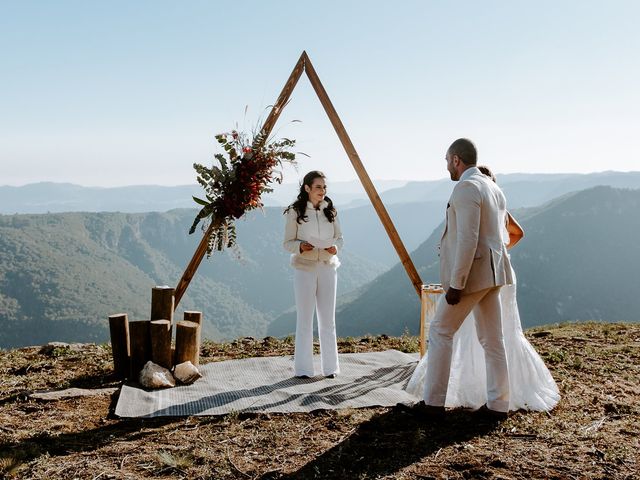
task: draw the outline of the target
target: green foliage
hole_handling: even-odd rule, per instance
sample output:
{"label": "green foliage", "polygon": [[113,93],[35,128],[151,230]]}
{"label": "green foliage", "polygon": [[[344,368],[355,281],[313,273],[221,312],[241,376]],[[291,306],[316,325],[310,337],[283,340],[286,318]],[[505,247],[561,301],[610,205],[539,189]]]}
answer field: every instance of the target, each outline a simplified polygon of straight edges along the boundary
{"label": "green foliage", "polygon": [[270,140],[261,131],[250,139],[246,134],[235,131],[216,135],[216,139],[226,153],[228,159],[221,153],[213,155],[219,165],[208,167],[195,163],[193,166],[197,174],[197,181],[206,191],[206,200],[193,196],[194,201],[202,207],[196,216],[189,230],[190,234],[194,233],[199,223],[204,222],[201,229],[208,234],[207,253],[209,257],[214,249],[219,251],[235,246],[237,237],[235,222],[249,211],[263,206],[260,195],[274,191],[269,185],[274,181],[278,183],[282,183],[282,173],[278,169],[285,163],[295,164],[295,154],[289,150],[294,147],[295,141],[290,139]]}

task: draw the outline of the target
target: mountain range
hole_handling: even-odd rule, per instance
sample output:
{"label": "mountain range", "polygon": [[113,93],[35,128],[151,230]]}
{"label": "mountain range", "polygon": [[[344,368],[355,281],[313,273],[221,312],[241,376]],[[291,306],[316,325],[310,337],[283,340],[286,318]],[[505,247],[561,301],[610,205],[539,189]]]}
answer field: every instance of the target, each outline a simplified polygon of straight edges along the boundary
{"label": "mountain range", "polygon": [[[202,196],[202,188],[198,185],[166,186],[146,185],[115,187],[88,187],[65,183],[43,182],[21,186],[0,186],[0,214],[31,213],[56,213],[77,211],[88,212],[116,211],[130,213],[161,212],[179,208],[190,208],[195,206],[191,196]],[[640,188],[640,172],[626,172],[606,171],[589,174],[514,174],[498,175],[498,181],[507,196],[511,208],[536,206],[566,193],[603,185],[619,188]],[[444,179],[429,181],[373,180],[377,190],[385,204],[435,202],[446,203],[453,186],[451,180]],[[329,194],[335,204],[343,209],[369,205],[369,201],[360,181],[329,182]],[[263,199],[266,206],[285,206],[291,203],[297,194],[298,186],[294,182],[274,186],[274,193],[265,195]]]}
{"label": "mountain range", "polygon": [[[89,212],[0,215],[0,322],[5,327],[0,333],[0,348],[20,346],[55,340],[78,341],[105,341],[108,337],[106,316],[123,311],[133,319],[148,319],[151,286],[177,283],[201,235],[186,235],[196,210],[191,208],[148,213]],[[578,191],[570,190],[599,180],[640,186],[640,175],[611,172],[592,176],[558,175],[534,180],[531,175],[515,175],[498,178],[505,191],[519,184],[522,189],[508,193],[510,204],[520,205],[544,197],[546,204],[512,210],[526,230],[526,238],[513,250],[512,257],[519,281],[518,295],[524,326],[575,320],[638,321],[640,306],[634,280],[640,265],[640,254],[634,240],[640,229],[638,210],[640,190],[599,187]],[[179,308],[201,310],[205,315],[204,335],[217,341],[241,336],[288,335],[294,325],[292,274],[287,254],[281,246],[283,224],[282,207],[269,207],[238,222],[239,260],[234,253],[216,254],[203,261]],[[341,336],[371,333],[401,334],[406,331],[417,332],[418,300],[371,205],[359,206],[353,201],[338,210],[346,239],[339,272],[338,332]],[[446,200],[453,185],[451,181],[416,182],[382,193],[388,210],[425,283],[438,281],[436,252]],[[563,192],[551,201],[546,197]]]}
{"label": "mountain range", "polygon": [[[640,270],[640,246],[636,240],[640,229],[640,190],[595,187],[565,195],[539,207],[513,211],[526,232],[524,239],[512,250],[511,257],[518,280],[518,299],[523,327],[579,320],[640,322],[640,298],[637,281]],[[417,334],[419,327],[419,300],[402,266],[398,263],[393,268],[341,300],[337,313],[338,335],[351,336],[383,332],[396,336],[406,332]],[[436,283],[440,280],[437,248],[442,230],[442,224],[411,255],[424,283]],[[295,319],[292,312],[287,312],[271,322],[268,333],[277,336],[291,334]]]}
{"label": "mountain range", "polygon": [[[0,216],[0,322],[7,327],[0,331],[0,347],[18,346],[60,339],[71,341],[105,341],[107,337],[107,315],[127,311],[131,320],[148,318],[150,306],[150,288],[156,285],[176,285],[201,238],[201,231],[191,236],[187,233],[197,209],[178,209],[163,213],[67,213]],[[281,208],[267,208],[262,212],[253,212],[237,223],[239,246],[236,252],[214,253],[210,259],[204,259],[180,304],[179,315],[183,309],[202,310],[205,314],[204,335],[215,340],[229,339],[247,335],[265,335],[270,320],[293,305],[292,269],[289,265],[289,255],[282,247],[284,220]],[[343,250],[339,294],[345,294],[368,282],[388,268],[387,264],[365,257],[367,251],[376,252],[378,256],[392,256],[394,252],[370,206],[344,211],[345,234],[353,246]],[[399,215],[409,223],[411,217]],[[416,234],[412,242],[420,243]]]}

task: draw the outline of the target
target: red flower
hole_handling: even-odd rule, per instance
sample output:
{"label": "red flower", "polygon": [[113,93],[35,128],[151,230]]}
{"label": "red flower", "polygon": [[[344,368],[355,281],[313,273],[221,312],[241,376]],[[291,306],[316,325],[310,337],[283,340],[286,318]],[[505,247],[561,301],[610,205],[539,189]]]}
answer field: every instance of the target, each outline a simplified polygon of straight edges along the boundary
{"label": "red flower", "polygon": [[252,151],[251,147],[247,146],[245,147],[244,147],[242,151],[244,152],[242,153],[250,153]]}

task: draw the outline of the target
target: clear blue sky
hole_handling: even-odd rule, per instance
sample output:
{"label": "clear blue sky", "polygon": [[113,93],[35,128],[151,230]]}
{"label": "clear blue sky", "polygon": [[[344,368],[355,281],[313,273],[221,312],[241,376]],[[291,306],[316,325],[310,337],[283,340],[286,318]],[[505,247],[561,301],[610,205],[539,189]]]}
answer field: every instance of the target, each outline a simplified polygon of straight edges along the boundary
{"label": "clear blue sky", "polygon": [[[453,139],[466,135],[477,142],[481,160],[500,172],[584,172],[640,169],[636,137],[640,134],[640,28],[640,1],[397,1],[184,1],[0,1],[0,185],[19,185],[40,181],[65,181],[84,185],[185,184],[194,182],[193,162],[208,162],[215,151],[213,135],[236,125],[249,130],[276,98],[302,50],[307,50],[372,179],[432,179],[445,177],[444,150]],[[354,173],[307,80],[303,77],[278,127],[281,134],[298,139],[300,149],[313,157],[302,161],[301,172],[320,167],[333,180],[355,179]],[[286,180],[297,181],[295,172]]]}

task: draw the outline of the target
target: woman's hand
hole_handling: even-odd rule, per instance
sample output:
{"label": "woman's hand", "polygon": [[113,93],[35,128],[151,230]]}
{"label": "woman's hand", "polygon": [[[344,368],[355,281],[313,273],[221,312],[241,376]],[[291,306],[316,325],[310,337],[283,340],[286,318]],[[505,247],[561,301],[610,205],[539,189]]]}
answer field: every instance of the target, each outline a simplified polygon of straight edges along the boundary
{"label": "woman's hand", "polygon": [[326,251],[332,255],[336,255],[337,254],[337,250],[336,246],[332,246],[328,248],[325,248],[325,252]]}
{"label": "woman's hand", "polygon": [[305,241],[302,241],[300,245],[300,253],[304,253],[304,252],[313,250],[314,248],[315,247],[311,244]]}

